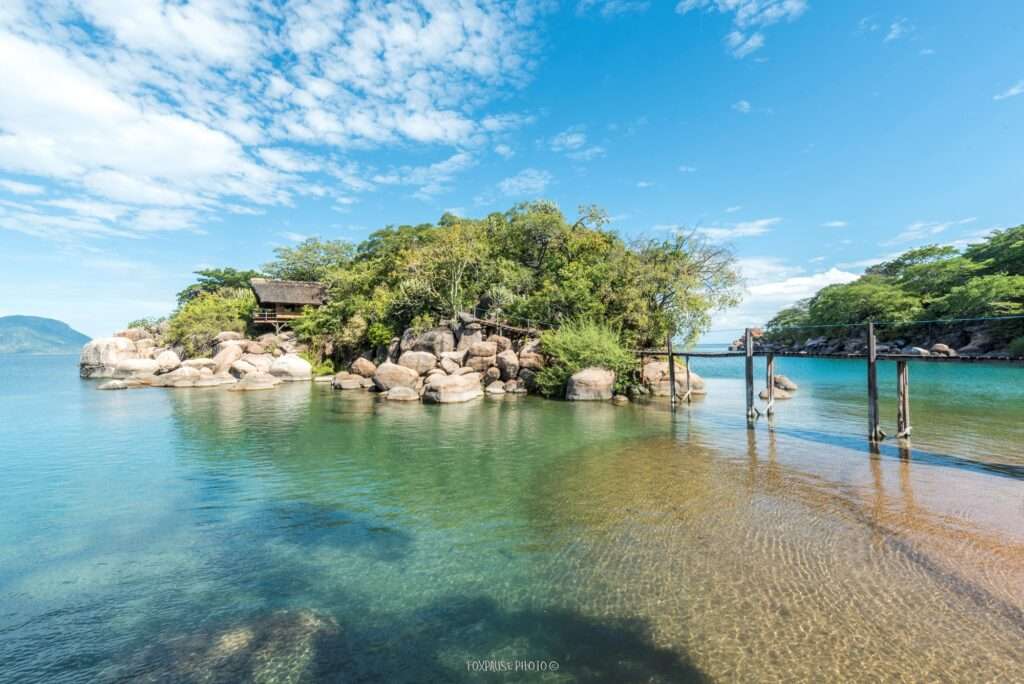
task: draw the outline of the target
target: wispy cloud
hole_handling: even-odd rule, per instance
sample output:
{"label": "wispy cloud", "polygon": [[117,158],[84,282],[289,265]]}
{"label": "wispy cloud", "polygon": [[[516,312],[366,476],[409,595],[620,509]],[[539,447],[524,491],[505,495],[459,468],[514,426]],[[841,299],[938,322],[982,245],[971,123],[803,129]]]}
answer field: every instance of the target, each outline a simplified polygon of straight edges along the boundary
{"label": "wispy cloud", "polygon": [[656,184],[652,181],[646,180],[641,180],[636,182],[636,187],[640,189],[644,189],[652,187]]}
{"label": "wispy cloud", "polygon": [[505,179],[498,183],[499,190],[507,196],[536,196],[542,193],[552,181],[553,177],[549,172],[532,168],[527,168],[515,175]]}
{"label": "wispy cloud", "polygon": [[728,207],[724,210],[725,212],[726,213],[735,213],[742,210],[743,207],[739,205],[735,205],[733,206]]}
{"label": "wispy cloud", "polygon": [[697,232],[716,242],[723,242],[738,238],[760,236],[770,231],[771,227],[781,222],[782,218],[774,217],[745,222],[740,222],[733,225],[699,228]]}
{"label": "wispy cloud", "polygon": [[736,111],[745,114],[749,113],[752,109],[752,105],[749,101],[741,99],[733,104],[731,108]]}
{"label": "wispy cloud", "polygon": [[765,43],[765,35],[759,29],[770,26],[781,21],[794,21],[806,11],[808,6],[806,0],[680,0],[676,6],[676,11],[682,15],[694,11],[715,12],[733,15],[733,30],[726,35],[725,40],[726,47],[734,57],[741,59],[761,49]]}
{"label": "wispy cloud", "polygon": [[294,242],[302,242],[308,239],[310,236],[295,232],[285,231],[278,234],[286,240]]}
{"label": "wispy cloud", "polygon": [[602,16],[609,17],[624,14],[647,11],[651,4],[650,0],[580,0],[577,4],[577,14],[584,14],[592,10],[598,11]]}
{"label": "wispy cloud", "polygon": [[993,96],[993,100],[998,101],[1024,94],[1024,80],[1020,80],[1006,90]]}
{"label": "wispy cloud", "polygon": [[898,18],[889,25],[889,29],[885,37],[883,42],[889,42],[897,40],[912,30],[912,27],[910,26],[905,18]]}
{"label": "wispy cloud", "polygon": [[908,242],[918,241],[936,236],[946,231],[951,227],[969,224],[976,221],[975,217],[963,218],[965,219],[938,222],[930,221],[920,221],[910,224],[892,239],[882,243],[884,245],[889,245]]}
{"label": "wispy cloud", "polygon": [[831,228],[844,228],[849,224],[843,220],[832,220],[826,222],[822,224],[822,227]]}
{"label": "wispy cloud", "polygon": [[694,166],[688,165],[682,165],[678,167],[679,172],[684,173],[695,173],[698,169]]}
{"label": "wispy cloud", "polygon": [[15,181],[7,180],[0,180],[0,187],[11,193],[19,195],[37,195],[42,194],[46,191],[42,186]]}
{"label": "wispy cloud", "polygon": [[[292,204],[297,196],[323,197],[374,190],[373,176],[389,174],[349,159],[359,152],[392,147],[448,148],[447,158],[424,167],[449,173],[440,183],[419,176],[413,183],[420,197],[436,193],[452,176],[451,158],[487,144],[490,137],[529,123],[529,114],[481,111],[501,93],[520,87],[530,78],[542,5],[481,0],[434,0],[425,12],[422,3],[269,3],[257,2],[121,3],[68,0],[37,11],[21,3],[5,4],[0,56],[5,68],[0,91],[0,172],[57,181],[70,200],[130,204],[138,221],[114,224],[104,217],[70,217],[42,204],[22,229],[43,236],[136,236],[166,225],[195,225],[219,214]],[[311,182],[310,174],[331,176],[335,182]],[[159,207],[166,212],[141,214]]]}
{"label": "wispy cloud", "polygon": [[500,156],[505,159],[509,159],[515,155],[515,151],[510,145],[502,143],[495,146],[494,150],[496,154]]}

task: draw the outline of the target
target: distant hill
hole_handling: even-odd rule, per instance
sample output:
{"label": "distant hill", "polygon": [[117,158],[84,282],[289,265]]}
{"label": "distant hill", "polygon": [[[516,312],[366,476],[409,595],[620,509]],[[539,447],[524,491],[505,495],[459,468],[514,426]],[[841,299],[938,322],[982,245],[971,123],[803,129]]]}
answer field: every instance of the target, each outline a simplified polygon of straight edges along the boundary
{"label": "distant hill", "polygon": [[58,320],[39,317],[15,315],[0,317],[0,353],[44,354],[77,353],[90,338]]}

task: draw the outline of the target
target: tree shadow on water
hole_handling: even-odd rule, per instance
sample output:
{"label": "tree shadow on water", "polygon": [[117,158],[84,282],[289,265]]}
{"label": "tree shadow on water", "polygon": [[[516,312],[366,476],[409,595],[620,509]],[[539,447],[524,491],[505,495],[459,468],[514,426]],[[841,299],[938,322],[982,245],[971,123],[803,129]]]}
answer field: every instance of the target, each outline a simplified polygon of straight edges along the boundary
{"label": "tree shadow on water", "polygon": [[[344,619],[328,617],[308,610],[280,611],[203,633],[160,639],[159,646],[148,649],[125,674],[134,681],[229,682],[247,681],[372,682],[580,681],[585,682],[702,682],[708,678],[682,653],[653,644],[647,623],[640,619],[596,618],[567,609],[504,609],[489,597],[450,596],[407,614],[368,616],[355,604]],[[472,661],[558,663],[557,671],[483,671],[468,664]]]}

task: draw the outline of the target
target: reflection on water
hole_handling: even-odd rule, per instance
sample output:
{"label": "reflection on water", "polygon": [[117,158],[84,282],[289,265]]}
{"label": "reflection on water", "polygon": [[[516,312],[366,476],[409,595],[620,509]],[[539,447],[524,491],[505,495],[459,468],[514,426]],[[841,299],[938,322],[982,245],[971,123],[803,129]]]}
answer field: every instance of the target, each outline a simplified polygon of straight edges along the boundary
{"label": "reflection on water", "polygon": [[[1012,680],[1024,667],[1024,464],[1020,383],[1002,382],[988,393],[915,375],[915,440],[867,448],[859,387],[832,365],[785,367],[802,388],[772,419],[745,430],[742,381],[709,367],[709,396],[672,414],[665,401],[640,406],[580,405],[511,397],[443,407],[387,403],[362,393],[295,384],[260,394],[211,390],[95,392],[56,360],[25,375],[39,380],[35,393],[7,380],[24,370],[0,364],[0,441],[8,473],[0,518],[0,680],[285,681],[321,680],[476,681],[486,676],[466,670],[466,660],[555,660],[561,665],[550,681],[819,680],[823,679]],[[521,673],[485,677],[522,682]],[[984,413],[984,431],[967,420]]]}

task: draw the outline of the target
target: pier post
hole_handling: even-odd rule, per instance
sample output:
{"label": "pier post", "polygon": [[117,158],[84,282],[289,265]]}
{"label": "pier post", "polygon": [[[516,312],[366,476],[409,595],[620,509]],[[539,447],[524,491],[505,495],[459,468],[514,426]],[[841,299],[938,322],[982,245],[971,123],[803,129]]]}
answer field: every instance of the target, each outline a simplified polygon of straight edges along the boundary
{"label": "pier post", "polygon": [[911,432],[910,417],[909,376],[908,364],[907,360],[897,360],[897,384],[898,402],[897,425],[897,438],[905,438],[909,437]]}
{"label": "pier post", "polygon": [[745,329],[745,368],[746,390],[746,402],[748,425],[751,426],[755,418],[754,399],[753,356],[753,337],[751,328]]}
{"label": "pier post", "polygon": [[688,404],[692,402],[691,374],[689,365],[690,363],[690,355],[684,355],[685,365],[685,391],[686,389],[685,399]]}
{"label": "pier post", "polygon": [[670,403],[673,410],[676,408],[677,400],[677,392],[675,370],[675,361],[671,334],[669,334],[667,341],[669,377],[670,383]]}
{"label": "pier post", "polygon": [[868,350],[867,357],[868,375],[867,379],[868,389],[868,407],[869,441],[874,442],[881,441],[885,436],[880,427],[878,409],[877,360],[877,343],[873,322],[868,322]]}
{"label": "pier post", "polygon": [[766,356],[766,382],[767,398],[766,414],[770,416],[774,413],[775,387],[774,384],[774,354],[769,352]]}

